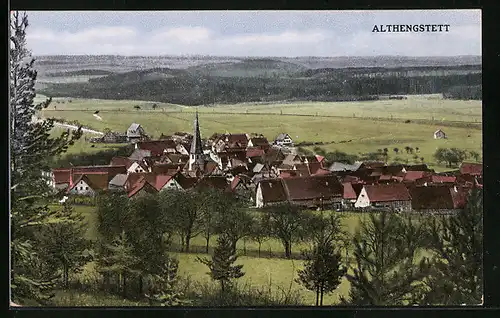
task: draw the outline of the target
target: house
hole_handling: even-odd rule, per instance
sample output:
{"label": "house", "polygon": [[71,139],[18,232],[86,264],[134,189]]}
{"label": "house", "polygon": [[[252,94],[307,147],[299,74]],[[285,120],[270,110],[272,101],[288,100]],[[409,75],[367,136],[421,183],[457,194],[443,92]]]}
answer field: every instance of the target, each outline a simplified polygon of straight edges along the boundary
{"label": "house", "polygon": [[228,150],[242,150],[248,148],[248,136],[245,134],[232,134],[226,133],[228,134],[223,134],[213,141],[212,146],[212,151],[217,153],[224,152]]}
{"label": "house", "polygon": [[83,174],[76,178],[73,183],[68,189],[68,193],[72,194],[90,196],[94,196],[98,191],[102,191],[107,190],[108,184],[108,175],[104,173],[99,174]]}
{"label": "house", "polygon": [[143,128],[140,124],[134,123],[132,123],[130,127],[127,129],[127,133],[126,133],[128,141],[134,143],[143,140],[147,139],[147,136]]}
{"label": "house", "polygon": [[146,179],[146,177],[142,176],[131,186],[131,188],[127,195],[128,195],[129,198],[136,197],[138,197],[145,194],[153,194],[158,192],[154,184],[151,183],[151,181]]}
{"label": "house", "polygon": [[127,141],[127,135],[122,133],[109,131],[106,131],[102,137],[100,138],[100,142],[107,143],[126,143]]}
{"label": "house", "polygon": [[145,158],[147,158],[151,157],[151,151],[147,150],[139,149],[135,149],[132,153],[128,158],[133,161],[141,161]]}
{"label": "house", "polygon": [[68,188],[70,183],[70,181],[71,169],[67,168],[64,168],[60,169],[52,169],[52,177],[53,179],[51,183],[56,191],[64,190]]}
{"label": "house", "polygon": [[287,194],[283,184],[280,179],[264,179],[257,184],[255,204],[258,209],[263,207],[282,203],[287,201]]}
{"label": "house", "polygon": [[353,164],[348,164],[340,162],[335,162],[327,169],[333,172],[344,171],[357,171],[363,164],[362,162],[358,162],[358,161]]}
{"label": "house", "polygon": [[411,199],[409,191],[405,185],[401,183],[391,183],[393,184],[375,185],[364,185],[354,205],[355,208],[376,208],[392,210],[407,211],[411,210]]}
{"label": "house", "polygon": [[230,191],[234,193],[237,197],[243,199],[247,201],[253,202],[253,196],[254,196],[253,192],[255,189],[251,181],[251,179],[244,175],[239,174],[241,175],[236,175],[233,179],[230,184]]}
{"label": "house", "polygon": [[434,132],[434,139],[446,139],[447,137],[445,133],[440,129],[438,129],[438,130]]}
{"label": "house", "polygon": [[166,139],[165,140],[143,141],[137,142],[135,145],[135,149],[146,150],[150,152],[152,157],[158,157],[166,153],[176,153],[176,147],[177,145],[174,140]]}
{"label": "house", "polygon": [[326,175],[324,176],[312,176],[281,179],[287,194],[288,201],[294,204],[304,206],[310,208],[317,208],[321,209],[326,208],[332,208],[337,209],[342,207],[343,189],[342,185],[338,180],[336,176],[330,175]]}
{"label": "house", "polygon": [[108,184],[108,190],[111,191],[116,192],[125,191],[125,184],[127,180],[127,174],[118,174],[114,176]]}
{"label": "house", "polygon": [[428,176],[430,176],[430,173],[425,171],[407,171],[405,175],[404,174],[403,182],[412,183],[420,179],[422,179]]}
{"label": "house", "polygon": [[270,145],[267,139],[267,138],[263,137],[253,137],[248,140],[247,148],[256,148],[264,150],[268,150],[270,147]]}
{"label": "house", "polygon": [[345,211],[346,210],[354,208],[354,205],[357,199],[357,195],[351,183],[347,182],[343,182],[345,183],[342,183],[343,189],[343,194],[342,207]]}
{"label": "house", "polygon": [[414,187],[409,189],[412,200],[412,209],[418,212],[431,213],[449,213],[458,211],[465,208],[468,192],[465,188],[453,186],[422,186],[420,187]]}
{"label": "house", "polygon": [[284,133],[280,133],[275,139],[273,143],[275,145],[282,147],[293,147],[293,141],[289,134]]}
{"label": "house", "polygon": [[464,175],[466,174],[474,176],[478,176],[482,175],[482,171],[483,167],[482,163],[467,163],[465,162],[461,164],[459,169],[461,174]]}

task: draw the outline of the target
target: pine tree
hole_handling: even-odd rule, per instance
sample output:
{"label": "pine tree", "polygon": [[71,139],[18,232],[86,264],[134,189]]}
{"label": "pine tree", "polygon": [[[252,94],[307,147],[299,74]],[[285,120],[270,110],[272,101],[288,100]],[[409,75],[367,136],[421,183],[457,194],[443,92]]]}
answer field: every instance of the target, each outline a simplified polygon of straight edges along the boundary
{"label": "pine tree", "polygon": [[57,214],[42,203],[51,197],[52,192],[41,173],[49,169],[48,163],[52,157],[63,152],[81,136],[81,128],[72,135],[67,131],[57,138],[50,138],[50,132],[54,126],[52,119],[37,122],[32,120],[37,112],[50,105],[50,99],[40,104],[34,105],[35,90],[34,89],[37,73],[33,68],[34,60],[26,46],[26,30],[28,26],[27,15],[13,12],[10,17],[10,126],[10,169],[11,211],[11,247],[13,256],[11,270],[13,300],[18,302],[28,298],[42,301],[48,297],[47,292],[53,284],[54,280],[48,277],[41,277],[40,273],[36,273],[36,267],[32,266],[33,262],[37,263],[37,255],[34,250],[33,234],[38,226]]}
{"label": "pine tree", "polygon": [[341,256],[340,252],[335,252],[333,245],[328,241],[327,240],[315,244],[312,250],[303,252],[306,260],[303,270],[298,270],[298,279],[295,280],[307,289],[316,292],[316,306],[323,306],[323,296],[334,291],[341,284],[341,278],[346,274],[346,268],[341,265]]}
{"label": "pine tree", "polygon": [[428,288],[421,300],[421,304],[457,305],[462,304],[474,305],[482,303],[483,287],[483,202],[482,189],[474,188],[470,194],[466,208],[456,215],[444,216],[440,220],[433,219],[429,226],[430,234],[428,247],[433,251],[436,256],[432,261],[432,275],[425,281]]}
{"label": "pine tree", "polygon": [[166,261],[161,265],[161,270],[158,274],[153,276],[153,283],[150,289],[151,295],[146,295],[152,305],[155,301],[164,306],[172,306],[184,304],[186,303],[182,298],[182,294],[176,290],[177,281],[178,261],[177,259],[166,255]]}
{"label": "pine tree", "polygon": [[39,238],[37,240],[39,243],[37,248],[41,258],[45,260],[53,270],[62,269],[63,277],[63,286],[68,289],[69,277],[69,273],[77,273],[81,271],[83,266],[91,260],[91,256],[90,252],[91,242],[85,238],[87,224],[80,213],[75,213],[71,206],[65,204],[62,214],[62,218],[57,222],[47,224],[43,226],[38,234]]}
{"label": "pine tree", "polygon": [[98,271],[104,274],[108,273],[113,275],[118,276],[118,286],[122,293],[123,297],[127,297],[127,278],[138,273],[136,269],[139,259],[133,254],[133,247],[129,242],[125,232],[122,232],[113,242],[112,244],[106,244],[102,246],[103,249],[97,260],[98,267]]}
{"label": "pine tree", "polygon": [[219,280],[221,287],[221,292],[224,293],[227,289],[231,287],[231,280],[242,277],[245,273],[241,271],[243,266],[244,265],[233,265],[237,259],[236,252],[233,247],[230,239],[227,235],[223,234],[217,238],[217,245],[214,250],[211,260],[204,258],[196,258],[199,262],[208,266],[211,271],[206,274],[210,275],[213,280]]}
{"label": "pine tree", "polygon": [[352,286],[348,299],[342,297],[341,300],[343,304],[381,306],[388,305],[398,306],[412,304],[416,302],[415,298],[420,294],[423,287],[421,282],[429,273],[429,261],[424,257],[416,266],[415,264],[418,248],[423,245],[422,241],[425,233],[424,225],[408,218],[404,221],[399,217],[391,213],[384,212],[379,215],[371,214],[368,222],[361,222],[361,229],[357,231],[353,240],[356,265],[352,269],[354,273],[345,275]]}

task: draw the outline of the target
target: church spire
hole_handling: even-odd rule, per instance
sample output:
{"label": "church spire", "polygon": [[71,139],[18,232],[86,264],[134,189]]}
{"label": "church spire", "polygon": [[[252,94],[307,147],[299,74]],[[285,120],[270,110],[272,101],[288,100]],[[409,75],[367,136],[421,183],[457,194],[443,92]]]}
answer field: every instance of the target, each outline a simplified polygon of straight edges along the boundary
{"label": "church spire", "polygon": [[197,168],[203,170],[205,162],[204,158],[201,138],[199,126],[198,116],[198,112],[196,109],[196,113],[194,123],[194,134],[193,139],[191,144],[189,164],[189,171],[193,171]]}
{"label": "church spire", "polygon": [[196,109],[196,112],[194,124],[194,133],[190,151],[190,154],[203,154],[202,148],[202,144],[199,126],[198,116],[198,112]]}

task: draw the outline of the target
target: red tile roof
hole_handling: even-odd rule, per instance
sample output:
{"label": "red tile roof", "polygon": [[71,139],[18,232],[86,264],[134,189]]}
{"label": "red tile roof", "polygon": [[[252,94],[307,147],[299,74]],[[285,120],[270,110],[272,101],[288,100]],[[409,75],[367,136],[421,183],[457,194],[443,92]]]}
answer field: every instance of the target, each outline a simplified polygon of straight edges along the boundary
{"label": "red tile roof", "polygon": [[409,201],[411,198],[409,192],[407,188],[404,184],[398,183],[391,183],[393,184],[379,185],[365,185],[364,188],[371,202],[379,202],[402,201]]}
{"label": "red tile roof", "polygon": [[457,178],[454,176],[448,176],[432,175],[430,179],[431,182],[436,183],[455,183],[455,182]]}
{"label": "red tile roof", "polygon": [[325,158],[324,156],[319,155],[315,155],[318,162],[323,162]]}
{"label": "red tile roof", "polygon": [[150,193],[158,192],[158,191],[155,186],[148,181],[143,175],[132,187],[128,194],[129,198],[135,196],[139,191],[143,190]]}
{"label": "red tile roof", "polygon": [[251,141],[253,146],[256,147],[267,147],[269,146],[269,142],[268,142],[267,138],[263,137],[254,137],[249,140]]}
{"label": "red tile roof", "polygon": [[259,148],[252,147],[254,148],[248,148],[246,151],[246,157],[249,158],[258,157],[262,157],[265,153],[263,149]]}
{"label": "red tile roof", "polygon": [[173,177],[174,179],[174,175],[157,175],[156,178],[155,186],[156,190],[160,191]]}
{"label": "red tile roof", "polygon": [[206,176],[197,182],[196,187],[203,188],[209,187],[218,189],[223,190],[227,190],[229,185],[227,180],[226,177],[222,176]]}
{"label": "red tile roof", "polygon": [[461,174],[480,175],[482,174],[483,166],[481,163],[462,163],[460,167],[460,172]]}
{"label": "red tile roof", "polygon": [[59,184],[68,183],[70,182],[70,169],[53,169],[52,172],[53,172],[55,184]]}
{"label": "red tile roof", "polygon": [[261,190],[263,200],[264,204],[270,203],[283,202],[287,201],[287,195],[281,179],[266,179],[268,180],[263,180],[259,182],[258,186]]}
{"label": "red tile roof", "polygon": [[67,191],[69,192],[71,190],[82,180],[93,190],[95,191],[100,190],[106,190],[108,187],[108,174],[103,173],[101,174],[92,174],[74,175],[74,177],[73,184],[69,187]]}
{"label": "red tile roof", "polygon": [[134,161],[126,157],[113,157],[111,160],[110,165],[113,166],[125,166],[127,170],[131,165],[132,165]]}
{"label": "red tile roof", "polygon": [[353,200],[357,198],[357,196],[352,184],[347,182],[348,183],[343,183],[343,198],[346,199]]}
{"label": "red tile roof", "polygon": [[406,181],[415,181],[419,179],[423,178],[429,175],[429,173],[424,171],[407,171],[407,173],[405,175],[403,180]]}
{"label": "red tile roof", "polygon": [[184,174],[179,174],[178,177],[177,181],[184,190],[190,189],[190,188],[194,187],[197,182],[198,182],[198,178],[194,177],[185,176]]}
{"label": "red tile roof", "polygon": [[310,174],[317,174],[317,173],[322,167],[321,163],[317,162],[310,162],[307,164]]}
{"label": "red tile roof", "polygon": [[424,186],[422,187],[416,187],[409,189],[412,199],[412,208],[417,210],[426,209],[454,209],[455,207],[451,192],[454,189],[452,188],[441,186]]}
{"label": "red tile roof", "polygon": [[289,200],[305,200],[318,199],[322,198],[326,200],[336,197],[342,197],[343,193],[343,188],[341,184],[335,176],[324,175],[326,176],[317,176],[299,177],[284,179],[282,181],[288,194]]}
{"label": "red tile roof", "polygon": [[331,174],[331,171],[330,171],[326,169],[321,168],[317,170],[314,174],[315,175],[327,175]]}
{"label": "red tile roof", "polygon": [[176,148],[176,144],[175,141],[168,139],[164,140],[146,141],[139,142],[136,144],[138,149],[144,150],[148,150],[151,152],[151,156],[159,156],[163,154],[165,149],[170,148]]}

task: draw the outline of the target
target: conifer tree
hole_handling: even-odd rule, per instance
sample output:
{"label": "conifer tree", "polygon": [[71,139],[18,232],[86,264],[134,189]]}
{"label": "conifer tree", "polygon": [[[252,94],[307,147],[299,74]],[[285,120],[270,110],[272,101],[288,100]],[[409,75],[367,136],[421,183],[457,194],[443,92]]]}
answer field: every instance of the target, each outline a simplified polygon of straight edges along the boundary
{"label": "conifer tree", "polygon": [[46,260],[52,269],[57,270],[62,270],[63,276],[63,287],[68,288],[69,273],[77,273],[81,271],[83,266],[91,260],[91,254],[90,252],[91,242],[85,238],[86,229],[88,225],[81,214],[74,211],[69,204],[65,204],[60,221],[43,225],[40,230],[37,241],[39,242],[37,249],[42,259]]}
{"label": "conifer tree", "polygon": [[236,252],[229,237],[222,233],[217,240],[217,245],[215,248],[211,259],[203,258],[196,258],[199,262],[209,267],[210,271],[207,273],[212,279],[220,282],[221,292],[224,293],[227,289],[231,287],[231,283],[232,279],[236,279],[241,277],[245,274],[242,270],[243,265],[233,265],[237,259]]}
{"label": "conifer tree", "polygon": [[423,258],[419,263],[415,264],[418,249],[422,244],[425,232],[425,225],[416,222],[410,218],[403,220],[395,214],[383,211],[380,215],[370,214],[369,221],[361,221],[361,229],[357,231],[353,239],[354,253],[356,264],[352,269],[354,273],[345,275],[352,286],[348,298],[340,297],[343,304],[360,305],[382,306],[391,305],[395,306],[409,305],[416,303],[415,297],[420,294],[423,287],[422,281],[429,273],[429,263],[427,258]]}
{"label": "conifer tree", "polygon": [[34,104],[35,90],[35,85],[37,74],[31,54],[26,45],[26,32],[28,25],[28,15],[13,11],[10,15],[10,55],[10,103],[9,107],[10,113],[9,123],[10,137],[10,180],[11,202],[11,273],[13,300],[17,302],[27,299],[43,300],[47,298],[47,292],[53,284],[53,279],[41,276],[32,265],[37,262],[37,255],[34,251],[33,235],[37,226],[45,222],[56,213],[44,204],[53,194],[41,173],[49,169],[48,164],[52,157],[63,152],[81,136],[81,128],[72,134],[68,130],[56,138],[50,138],[50,132],[54,126],[52,118],[41,121],[34,121],[36,114],[51,103],[49,99],[40,104]]}
{"label": "conifer tree", "polygon": [[118,286],[122,293],[123,297],[127,297],[127,279],[137,273],[137,264],[139,263],[139,259],[133,254],[133,247],[130,243],[124,230],[113,242],[112,244],[107,244],[102,247],[106,250],[104,253],[100,254],[97,260],[98,267],[98,271],[102,273],[109,273],[118,276]]}
{"label": "conifer tree", "polygon": [[449,216],[444,216],[439,219],[433,219],[429,225],[429,239],[428,248],[436,254],[431,263],[433,269],[430,276],[425,281],[428,288],[421,300],[421,304],[442,305],[458,305],[462,304],[475,305],[482,303],[483,289],[483,201],[482,190],[478,188],[473,188],[469,196],[466,208],[455,215]]}
{"label": "conifer tree", "polygon": [[304,269],[298,271],[298,279],[295,280],[307,289],[316,292],[316,306],[323,305],[323,295],[332,292],[341,284],[341,278],[346,274],[346,268],[341,265],[341,255],[339,251],[335,252],[334,248],[331,242],[327,240],[315,244],[311,251],[307,251],[303,252],[306,260],[305,262]]}
{"label": "conifer tree", "polygon": [[182,299],[182,295],[176,288],[177,282],[178,260],[166,255],[166,261],[162,264],[160,272],[152,277],[153,286],[149,287],[150,295],[146,294],[146,297],[149,299],[151,304],[157,302],[161,304],[161,306],[171,306],[180,305],[185,303]]}

